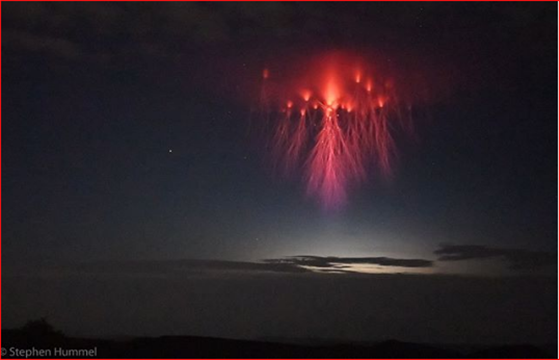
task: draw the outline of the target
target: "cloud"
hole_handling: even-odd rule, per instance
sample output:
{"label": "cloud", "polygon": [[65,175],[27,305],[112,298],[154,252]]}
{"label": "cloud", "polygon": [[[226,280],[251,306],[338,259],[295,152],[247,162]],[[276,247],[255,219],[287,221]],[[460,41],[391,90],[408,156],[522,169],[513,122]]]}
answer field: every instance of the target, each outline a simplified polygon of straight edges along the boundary
{"label": "cloud", "polygon": [[327,257],[303,255],[276,259],[270,259],[264,260],[268,263],[281,264],[291,264],[301,266],[307,266],[323,268],[343,269],[352,265],[359,264],[376,265],[386,267],[424,268],[428,268],[433,266],[433,262],[430,260],[418,259],[403,259],[383,257],[337,257],[331,256]]}
{"label": "cloud", "polygon": [[67,59],[75,59],[81,56],[82,52],[80,45],[62,37],[56,37],[40,34],[35,34],[23,31],[5,31],[3,35],[4,42],[17,47],[23,50],[33,52],[39,52]]}
{"label": "cloud", "polygon": [[290,264],[249,262],[237,261],[213,260],[179,259],[181,260],[138,260],[77,262],[41,263],[35,263],[33,268],[25,266],[12,266],[5,272],[9,275],[20,274],[33,275],[37,273],[49,276],[87,275],[92,276],[151,277],[170,277],[181,276],[217,275],[247,273],[257,274],[262,273],[309,273],[310,270]]}
{"label": "cloud", "polygon": [[[250,275],[269,274],[327,274],[396,273],[403,272],[396,268],[429,268],[433,265],[430,260],[412,259],[397,259],[382,257],[342,257],[295,256],[277,259],[267,259],[260,262],[185,259],[173,260],[141,260],[119,261],[65,262],[52,263],[48,262],[33,262],[33,267],[26,264],[9,264],[3,269],[6,276],[34,276],[38,274],[48,277],[82,276],[101,277],[143,277],[152,278],[206,276]],[[374,271],[382,268],[384,271]]]}
{"label": "cloud", "polygon": [[549,252],[520,249],[506,248],[496,248],[478,245],[450,245],[442,244],[440,248],[433,253],[439,256],[438,261],[458,261],[479,259],[500,258],[505,259],[509,264],[510,269],[515,270],[532,270],[544,268],[557,265],[557,254]]}
{"label": "cloud", "polygon": [[73,4],[57,3],[16,3],[5,6],[3,17],[3,29],[6,34],[10,33],[10,45],[17,49],[32,53],[42,52],[43,54],[69,60],[76,60],[79,47],[83,56],[80,60],[105,56],[109,53],[114,57],[124,57],[132,55],[163,56],[180,53],[191,54],[192,48],[188,45],[221,45],[233,41],[251,41],[257,38],[278,38],[292,30],[293,18],[297,13],[296,6],[278,3],[246,5],[242,4],[170,3],[163,4],[141,3],[134,4],[92,3],[77,3]]}

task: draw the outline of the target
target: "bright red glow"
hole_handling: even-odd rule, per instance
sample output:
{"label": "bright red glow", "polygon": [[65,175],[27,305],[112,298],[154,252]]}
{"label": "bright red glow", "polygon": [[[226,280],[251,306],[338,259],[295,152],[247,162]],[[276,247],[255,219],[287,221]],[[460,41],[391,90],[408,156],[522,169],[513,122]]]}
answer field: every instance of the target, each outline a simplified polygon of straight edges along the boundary
{"label": "bright red glow", "polygon": [[368,80],[366,86],[366,90],[367,92],[371,92],[373,88],[373,84],[372,80]]}
{"label": "bright red glow", "polygon": [[342,54],[332,54],[310,63],[304,69],[303,73],[297,73],[277,79],[269,75],[268,70],[263,71],[263,93],[269,107],[264,118],[272,120],[273,133],[271,147],[277,167],[285,174],[291,175],[300,171],[305,181],[307,195],[318,200],[326,210],[338,209],[347,202],[348,192],[351,187],[366,180],[371,163],[383,174],[389,175],[391,171],[391,160],[396,150],[391,131],[398,125],[402,125],[394,83],[377,72],[373,78],[373,67],[361,66],[356,70],[356,59]]}
{"label": "bright red glow", "polygon": [[312,94],[310,90],[302,90],[301,94],[303,99],[304,99],[305,102],[308,102],[310,99]]}
{"label": "bright red glow", "polygon": [[360,83],[361,81],[361,71],[359,70],[357,70],[355,76],[355,81],[356,83]]}

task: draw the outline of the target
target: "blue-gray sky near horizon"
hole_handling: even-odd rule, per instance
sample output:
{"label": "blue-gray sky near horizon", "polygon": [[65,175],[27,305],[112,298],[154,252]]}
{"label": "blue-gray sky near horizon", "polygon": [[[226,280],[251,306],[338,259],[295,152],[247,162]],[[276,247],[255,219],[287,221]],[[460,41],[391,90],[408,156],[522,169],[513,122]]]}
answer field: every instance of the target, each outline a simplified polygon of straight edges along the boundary
{"label": "blue-gray sky near horizon", "polygon": [[[32,315],[52,311],[63,325],[74,326],[56,305],[64,300],[52,288],[45,306],[33,302],[33,285],[48,287],[55,282],[61,292],[77,301],[80,277],[98,279],[96,264],[114,264],[97,285],[111,288],[109,278],[127,274],[131,266],[150,280],[153,267],[176,273],[175,267],[214,276],[268,279],[297,283],[307,278],[324,292],[320,281],[345,283],[355,272],[481,275],[468,285],[481,308],[487,298],[492,304],[482,313],[498,312],[500,299],[512,300],[495,323],[525,306],[532,309],[522,316],[544,318],[555,311],[536,300],[528,300],[511,286],[517,281],[536,298],[551,299],[551,278],[557,271],[557,4],[367,3],[234,3],[87,3],[74,4],[38,3],[2,3],[3,175],[2,262],[10,277],[2,282],[14,291],[5,293],[3,304],[15,314],[2,317],[15,324]],[[433,77],[435,89],[442,83],[450,85],[446,92],[419,107],[414,140],[397,137],[399,155],[394,176],[389,182],[372,175],[370,182],[352,191],[346,208],[335,214],[326,214],[306,196],[299,181],[281,181],[270,174],[266,156],[247,130],[251,108],[235,95],[249,86],[269,59],[340,48],[390,54],[395,64],[417,65]],[[447,290],[454,291],[451,308],[439,303],[424,306],[442,308],[435,326],[443,332],[452,325],[441,319],[457,314],[462,295],[447,281],[393,275],[399,285],[379,301],[429,282],[423,293],[429,298]],[[496,326],[498,337],[512,339],[524,320],[511,328]],[[240,302],[258,295],[237,294],[234,288],[223,285],[218,292],[222,298],[236,293]],[[374,299],[363,277],[348,286]],[[130,296],[136,285],[128,284],[104,305]],[[536,337],[547,338],[549,323],[535,319]],[[162,290],[176,307],[184,293]],[[347,330],[350,338],[371,328],[364,324]],[[190,329],[194,334],[223,333],[200,327]],[[479,325],[465,319],[472,340]],[[154,292],[157,285],[145,283],[136,290]],[[487,280],[501,284],[494,293]],[[376,280],[389,288],[390,277]],[[335,328],[345,315],[328,323]],[[15,294],[27,300],[18,306]],[[540,279],[532,286],[525,277]],[[275,337],[287,329],[273,329]],[[41,281],[42,270],[51,275]],[[404,317],[402,324],[418,316]]]}

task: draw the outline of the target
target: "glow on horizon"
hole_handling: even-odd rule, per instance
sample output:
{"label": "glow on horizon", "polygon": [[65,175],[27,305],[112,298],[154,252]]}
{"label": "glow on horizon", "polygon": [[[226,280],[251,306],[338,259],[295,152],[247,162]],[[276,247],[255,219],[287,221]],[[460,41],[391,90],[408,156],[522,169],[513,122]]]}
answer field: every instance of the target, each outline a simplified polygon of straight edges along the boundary
{"label": "glow on horizon", "polygon": [[354,273],[359,274],[418,274],[427,275],[436,273],[434,267],[410,267],[388,266],[382,266],[374,264],[362,264],[332,263],[332,267],[322,267],[303,265],[299,265],[299,267],[318,273],[331,273],[350,274]]}

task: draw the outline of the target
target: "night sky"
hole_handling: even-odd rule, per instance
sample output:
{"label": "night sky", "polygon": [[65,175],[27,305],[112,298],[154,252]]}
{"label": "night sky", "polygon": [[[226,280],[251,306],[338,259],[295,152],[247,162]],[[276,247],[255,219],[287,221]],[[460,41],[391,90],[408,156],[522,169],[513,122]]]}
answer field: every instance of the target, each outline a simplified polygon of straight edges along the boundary
{"label": "night sky", "polygon": [[[183,334],[249,338],[268,337],[338,338],[356,340],[390,338],[431,342],[556,342],[557,309],[557,5],[553,3],[262,3],[79,3],[2,3],[2,170],[3,204],[2,263],[3,327],[18,326],[32,318],[45,316],[67,333],[98,336]],[[394,176],[386,180],[373,173],[365,184],[352,190],[345,208],[330,214],[306,196],[301,182],[278,177],[270,169],[270,160],[251,126],[263,65],[340,48],[379,56],[403,74],[420,73],[428,81],[425,88],[410,90],[430,94],[413,108],[415,128],[413,139],[396,134],[398,153]]]}

